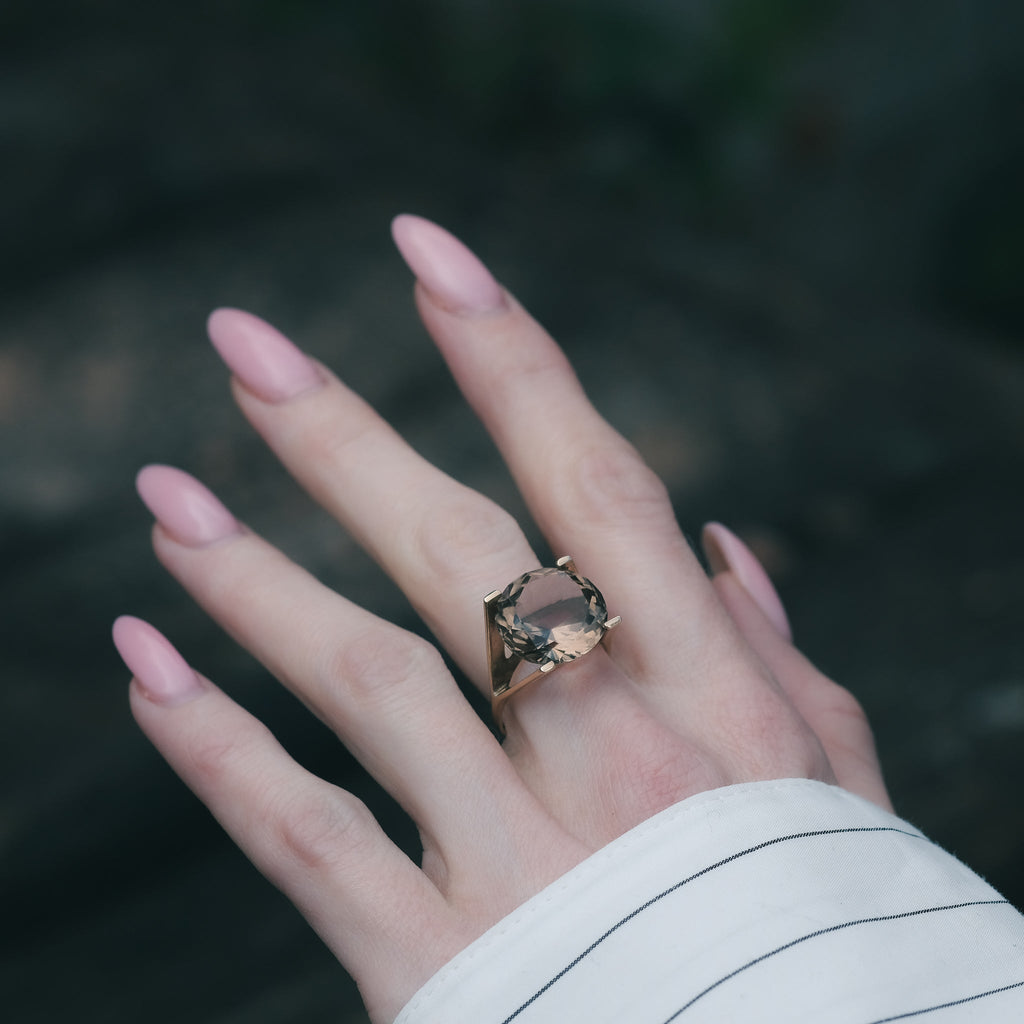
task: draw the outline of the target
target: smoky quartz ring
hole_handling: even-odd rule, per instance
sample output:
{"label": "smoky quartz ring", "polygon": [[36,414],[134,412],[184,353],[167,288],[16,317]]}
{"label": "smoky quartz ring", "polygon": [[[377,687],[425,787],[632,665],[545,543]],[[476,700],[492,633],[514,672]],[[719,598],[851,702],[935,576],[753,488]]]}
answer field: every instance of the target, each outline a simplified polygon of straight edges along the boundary
{"label": "smoky quartz ring", "polygon": [[488,662],[490,669],[492,692],[492,713],[499,730],[504,733],[504,705],[511,695],[555,669],[559,665],[580,658],[601,643],[607,631],[618,625],[620,617],[609,619],[604,598],[593,583],[578,573],[571,557],[565,556],[552,568],[540,568],[523,574],[502,590],[490,593],[484,599]]}

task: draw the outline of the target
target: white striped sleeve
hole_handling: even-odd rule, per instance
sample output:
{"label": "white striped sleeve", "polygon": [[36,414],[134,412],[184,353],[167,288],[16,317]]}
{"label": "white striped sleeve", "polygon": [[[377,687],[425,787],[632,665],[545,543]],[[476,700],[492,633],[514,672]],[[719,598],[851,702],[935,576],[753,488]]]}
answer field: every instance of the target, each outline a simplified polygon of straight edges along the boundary
{"label": "white striped sleeve", "polygon": [[806,780],[782,780],[729,787],[695,796],[650,819],[591,857],[508,916],[441,969],[405,1007],[395,1024],[640,1024],[813,1021],[817,1024],[871,1024],[907,1020],[929,1023],[1024,1021],[1024,918],[987,883],[907,823],[838,788]]}

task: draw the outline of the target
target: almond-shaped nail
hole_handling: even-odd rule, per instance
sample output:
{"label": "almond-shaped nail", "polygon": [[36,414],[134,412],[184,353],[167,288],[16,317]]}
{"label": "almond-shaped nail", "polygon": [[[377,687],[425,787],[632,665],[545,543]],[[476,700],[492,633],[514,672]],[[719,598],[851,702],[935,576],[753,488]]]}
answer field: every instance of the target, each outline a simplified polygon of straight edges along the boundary
{"label": "almond-shaped nail", "polygon": [[216,310],[209,317],[207,327],[210,340],[225,363],[246,388],[268,403],[276,404],[318,388],[323,385],[323,377],[315,363],[278,330],[258,317],[241,310],[224,308]]}
{"label": "almond-shaped nail", "polygon": [[196,547],[208,545],[239,532],[240,527],[236,519],[206,487],[193,477],[179,469],[162,465],[150,465],[141,470],[136,479],[137,490],[144,503],[163,528],[175,539],[185,546]]}
{"label": "almond-shaped nail", "polygon": [[437,304],[450,312],[466,315],[492,312],[505,306],[504,292],[478,257],[458,239],[434,223],[418,216],[403,214],[392,221],[392,237],[403,258],[420,283]]}
{"label": "almond-shaped nail", "polygon": [[196,673],[162,634],[143,620],[130,616],[122,616],[113,623],[113,639],[117,650],[145,696],[154,703],[174,707],[204,694],[204,687]]}
{"label": "almond-shaped nail", "polygon": [[713,573],[731,571],[779,634],[787,640],[792,641],[792,631],[783,605],[767,573],[752,551],[733,533],[720,523],[707,523],[702,531],[702,545]]}

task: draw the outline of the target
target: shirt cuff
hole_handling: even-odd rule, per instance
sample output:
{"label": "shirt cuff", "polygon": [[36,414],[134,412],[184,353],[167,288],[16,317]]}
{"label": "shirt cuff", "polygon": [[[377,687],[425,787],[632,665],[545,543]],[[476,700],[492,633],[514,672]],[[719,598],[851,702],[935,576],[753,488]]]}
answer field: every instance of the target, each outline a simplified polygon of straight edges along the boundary
{"label": "shirt cuff", "polygon": [[395,1024],[547,1024],[571,1022],[721,1024],[725,1021],[881,1022],[929,1013],[937,1024],[959,1019],[957,1007],[970,1008],[972,1021],[1024,1019],[1024,919],[988,884],[906,822],[836,786],[796,779],[743,784],[702,793],[663,811],[606,846],[502,920],[438,971],[399,1014]]}

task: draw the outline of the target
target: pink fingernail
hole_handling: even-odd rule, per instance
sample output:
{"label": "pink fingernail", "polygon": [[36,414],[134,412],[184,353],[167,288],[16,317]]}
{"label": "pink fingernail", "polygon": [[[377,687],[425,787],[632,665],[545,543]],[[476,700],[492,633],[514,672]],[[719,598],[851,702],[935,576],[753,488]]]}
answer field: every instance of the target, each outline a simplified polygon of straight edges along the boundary
{"label": "pink fingernail", "polygon": [[187,702],[201,695],[205,689],[194,671],[165,637],[147,622],[131,616],[121,616],[115,621],[112,632],[115,646],[146,697],[157,704],[173,707]]}
{"label": "pink fingernail", "polygon": [[439,305],[451,312],[461,314],[486,313],[502,308],[505,304],[504,292],[484,265],[464,244],[439,226],[421,217],[405,214],[397,216],[392,223],[392,237],[402,256],[421,284]]}
{"label": "pink fingernail", "polygon": [[213,543],[238,532],[240,527],[237,521],[219,500],[197,480],[185,472],[169,466],[151,465],[141,470],[136,479],[138,493],[150,511],[164,529],[175,539],[186,546],[197,547]]}
{"label": "pink fingernail", "polygon": [[792,641],[792,631],[783,605],[766,571],[753,553],[735,534],[719,523],[707,523],[702,531],[702,545],[713,573],[731,571],[782,637]]}
{"label": "pink fingernail", "polygon": [[207,327],[211,341],[223,360],[248,389],[268,403],[279,403],[322,386],[323,378],[315,364],[293,343],[268,323],[247,312],[228,308],[215,310],[209,317]]}

